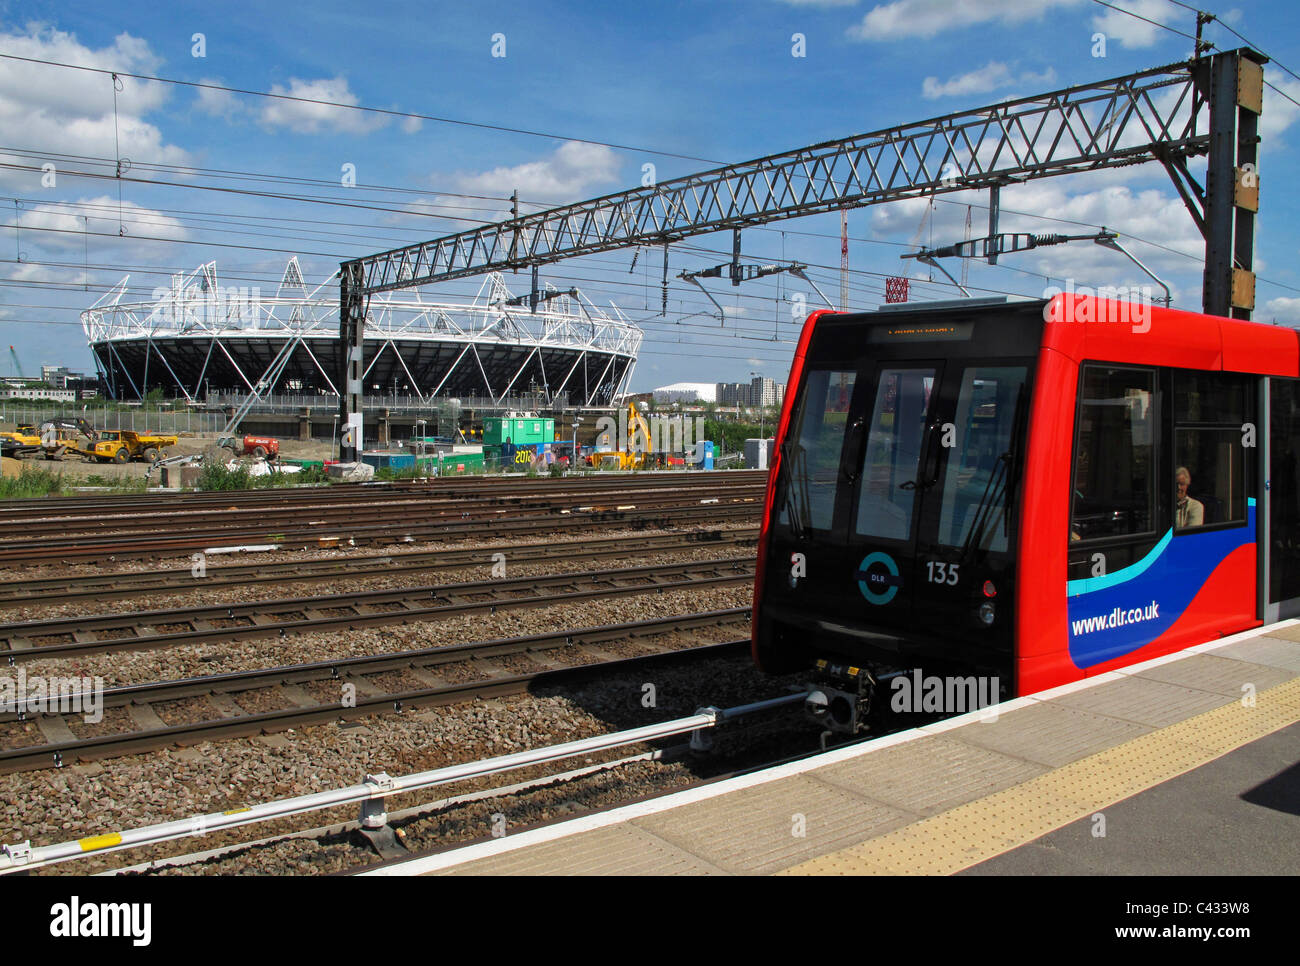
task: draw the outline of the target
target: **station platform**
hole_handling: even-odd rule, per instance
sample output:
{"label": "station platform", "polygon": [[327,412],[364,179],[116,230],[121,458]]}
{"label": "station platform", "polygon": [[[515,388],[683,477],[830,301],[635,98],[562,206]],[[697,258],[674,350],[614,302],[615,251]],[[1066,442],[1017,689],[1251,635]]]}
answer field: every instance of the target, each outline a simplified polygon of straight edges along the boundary
{"label": "station platform", "polygon": [[1300,861],[1300,623],[1292,619],[988,709],[714,784],[371,870],[371,875],[714,874],[1295,874]]}

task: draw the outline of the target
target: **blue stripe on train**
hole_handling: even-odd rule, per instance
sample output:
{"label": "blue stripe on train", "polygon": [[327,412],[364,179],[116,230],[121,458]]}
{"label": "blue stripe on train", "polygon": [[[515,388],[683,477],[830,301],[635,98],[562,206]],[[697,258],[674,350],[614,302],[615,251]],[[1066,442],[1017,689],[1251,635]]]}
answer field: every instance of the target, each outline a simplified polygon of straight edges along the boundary
{"label": "blue stripe on train", "polygon": [[1167,631],[1231,552],[1255,541],[1256,512],[1255,501],[1250,499],[1247,525],[1228,529],[1186,532],[1175,538],[1170,530],[1142,560],[1106,576],[1069,581],[1067,588],[1069,652],[1075,667],[1087,668],[1132,652],[1151,642]]}

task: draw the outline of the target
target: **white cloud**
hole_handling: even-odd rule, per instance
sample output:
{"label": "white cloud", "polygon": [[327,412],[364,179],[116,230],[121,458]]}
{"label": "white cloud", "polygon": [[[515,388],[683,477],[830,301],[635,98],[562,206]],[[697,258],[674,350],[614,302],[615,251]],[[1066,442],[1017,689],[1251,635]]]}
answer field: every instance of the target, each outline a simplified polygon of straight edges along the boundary
{"label": "white cloud", "polygon": [[793,6],[807,7],[810,6],[833,7],[844,6],[852,6],[857,4],[859,0],[780,0],[778,1]]}
{"label": "white cloud", "polygon": [[1270,322],[1274,321],[1294,326],[1300,326],[1300,298],[1286,297],[1279,297],[1266,302],[1261,309],[1254,312],[1254,318],[1258,321]]}
{"label": "white cloud", "polygon": [[605,146],[570,141],[564,143],[548,157],[514,166],[505,166],[476,174],[460,174],[453,176],[452,181],[457,190],[472,194],[507,196],[517,188],[520,198],[530,201],[562,203],[584,199],[591,195],[595,186],[616,182],[619,171],[619,161],[613,150]]}
{"label": "white cloud", "polygon": [[1104,8],[1092,18],[1092,24],[1099,31],[1107,35],[1108,40],[1119,40],[1123,47],[1137,49],[1151,47],[1163,39],[1177,36],[1153,24],[1137,18],[1141,16],[1151,21],[1170,23],[1169,16],[1178,14],[1178,9],[1167,0],[1107,0],[1122,10]]}
{"label": "white cloud", "polygon": [[[1263,93],[1263,109],[1259,122],[1259,132],[1263,140],[1261,145],[1266,151],[1271,138],[1280,134],[1292,125],[1300,115],[1300,109],[1294,101],[1289,101],[1269,87],[1265,87]],[[1288,79],[1279,75],[1270,77],[1266,74],[1266,79],[1277,88],[1284,92],[1296,101],[1300,101],[1300,81]]]}
{"label": "white cloud", "polygon": [[867,41],[885,41],[911,37],[930,38],[943,31],[959,29],[995,21],[1007,26],[1038,18],[1054,8],[1080,6],[1088,0],[1001,0],[995,3],[984,0],[896,0],[891,3],[874,7],[859,24],[849,28],[848,34],[851,38]]}
{"label": "white cloud", "polygon": [[[6,271],[6,280],[17,282],[36,282],[53,283],[61,285],[97,285],[103,283],[81,268],[71,268],[59,266],[51,266],[29,262],[25,262]],[[5,316],[11,319],[20,314],[30,318],[31,310],[20,310],[16,312],[4,310]],[[86,297],[86,305],[93,299],[94,295]]]}
{"label": "white cloud", "polygon": [[[178,146],[166,144],[160,129],[143,118],[163,105],[169,94],[164,84],[119,77],[121,89],[117,94],[115,131],[113,82],[109,75],[3,59],[0,63],[0,130],[6,131],[6,144],[58,154],[114,158],[119,143],[121,156],[138,161],[172,164],[187,164],[190,155]],[[78,41],[74,35],[33,24],[23,32],[0,34],[0,49],[24,57],[137,73],[152,73],[161,64],[144,40],[122,33],[108,47],[90,48]],[[0,171],[0,181],[32,188],[39,183],[40,172]]]}
{"label": "white cloud", "polygon": [[925,77],[921,92],[926,99],[936,99],[941,97],[988,93],[997,89],[1017,84],[1039,86],[1051,83],[1056,79],[1055,71],[1050,67],[1041,74],[1026,72],[1017,77],[1005,62],[991,61],[985,66],[964,74],[956,75],[941,83],[936,76]]}
{"label": "white cloud", "polygon": [[142,242],[147,239],[184,239],[190,236],[181,222],[158,211],[125,200],[120,205],[115,197],[104,195],[66,203],[50,203],[22,209],[17,219],[11,216],[6,220],[6,227],[12,229],[16,221],[22,234],[24,248],[38,245],[47,250],[66,250],[80,252],[85,244],[82,232],[118,234],[119,216],[125,238]]}
{"label": "white cloud", "polygon": [[[1204,242],[1185,207],[1171,189],[1139,188],[1116,182],[1076,192],[1066,183],[1076,179],[1050,179],[1004,188],[1001,193],[1002,214],[998,230],[1013,233],[1084,235],[1096,230],[1089,225],[1103,225],[1120,235],[1119,241],[1172,287],[1176,300],[1185,292],[1195,303],[1181,306],[1198,309]],[[1001,257],[1003,269],[1020,269],[1018,273],[988,268],[982,260],[972,261],[971,268],[994,286],[1026,291],[1044,286],[1048,277],[1057,287],[1070,277],[1080,286],[1155,287],[1155,283],[1122,254],[1088,241],[1077,241]],[[972,207],[972,238],[987,235],[987,192],[956,192],[938,199],[933,216],[933,245],[947,245],[965,238],[966,204]],[[931,232],[917,235],[927,199],[913,199],[875,208],[871,219],[874,238],[928,246]],[[1084,184],[1094,185],[1108,175],[1125,176],[1136,168],[1087,174]],[[961,259],[943,259],[944,268],[959,276]],[[912,271],[913,262],[900,262],[900,274]],[[1158,249],[1137,241],[1137,237],[1165,246]],[[1023,271],[1041,276],[1039,280],[1023,275]]]}
{"label": "white cloud", "polygon": [[977,93],[986,93],[1013,83],[1009,67],[1003,62],[991,61],[985,66],[964,74],[951,77],[948,81],[940,83],[938,77],[930,76],[924,79],[922,89],[923,96],[927,99],[935,99],[943,97]]}
{"label": "white cloud", "polygon": [[[198,88],[196,108],[206,114],[229,119],[245,111],[245,104],[229,91],[219,90],[212,87]],[[201,83],[215,85],[220,85],[221,81],[209,78],[204,78]]]}
{"label": "white cloud", "polygon": [[[267,128],[286,128],[296,133],[312,134],[326,132],[366,134],[385,126],[389,120],[388,116],[336,106],[331,104],[359,105],[359,98],[350,91],[347,80],[340,76],[313,80],[290,79],[288,89],[279,84],[272,84],[270,93],[304,100],[268,99],[262,108],[259,119]],[[313,101],[326,101],[332,104],[310,103]]]}

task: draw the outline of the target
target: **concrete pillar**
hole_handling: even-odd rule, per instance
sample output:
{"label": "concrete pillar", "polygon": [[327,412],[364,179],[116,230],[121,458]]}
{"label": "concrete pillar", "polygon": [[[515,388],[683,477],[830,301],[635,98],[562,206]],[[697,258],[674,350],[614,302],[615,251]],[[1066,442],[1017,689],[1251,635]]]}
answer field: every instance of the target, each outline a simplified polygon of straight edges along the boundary
{"label": "concrete pillar", "polygon": [[390,410],[387,408],[382,408],[379,412],[377,432],[378,438],[378,446],[385,449],[389,444],[389,422]]}
{"label": "concrete pillar", "polygon": [[298,438],[300,441],[307,442],[311,441],[312,437],[311,408],[304,407],[299,409],[298,428]]}

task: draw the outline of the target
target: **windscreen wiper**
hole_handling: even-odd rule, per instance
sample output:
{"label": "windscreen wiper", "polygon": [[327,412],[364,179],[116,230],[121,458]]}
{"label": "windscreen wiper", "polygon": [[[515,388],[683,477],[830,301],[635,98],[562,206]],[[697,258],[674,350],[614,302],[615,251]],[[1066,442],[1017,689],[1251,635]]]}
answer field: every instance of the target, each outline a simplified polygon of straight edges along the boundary
{"label": "windscreen wiper", "polygon": [[1009,472],[1015,474],[1008,479],[1005,501],[1006,511],[1003,516],[1004,536],[1010,537],[1009,521],[1016,496],[1017,487],[1021,478],[1018,470],[1020,447],[1025,437],[1025,427],[1024,423],[1027,419],[1026,394],[1026,385],[1022,382],[1019,387],[1012,423],[1012,439],[1008,467]]}
{"label": "windscreen wiper", "polygon": [[[975,513],[972,524],[962,549],[962,559],[968,558],[973,549],[980,547],[993,509],[999,498],[1005,497],[1008,472],[1013,454],[1009,451],[1001,454],[997,460],[997,465],[991,474]],[[993,498],[989,500],[992,492]]]}
{"label": "windscreen wiper", "polygon": [[809,496],[807,490],[807,467],[805,449],[793,441],[786,441],[782,446],[782,456],[778,479],[784,476],[786,485],[784,489],[786,509],[792,533],[796,540],[802,541],[805,536],[805,520],[811,520]]}

